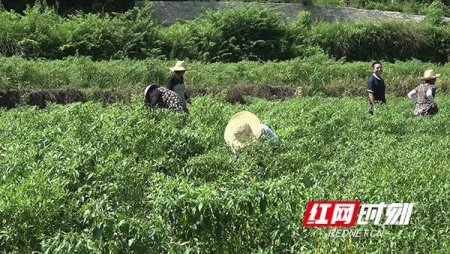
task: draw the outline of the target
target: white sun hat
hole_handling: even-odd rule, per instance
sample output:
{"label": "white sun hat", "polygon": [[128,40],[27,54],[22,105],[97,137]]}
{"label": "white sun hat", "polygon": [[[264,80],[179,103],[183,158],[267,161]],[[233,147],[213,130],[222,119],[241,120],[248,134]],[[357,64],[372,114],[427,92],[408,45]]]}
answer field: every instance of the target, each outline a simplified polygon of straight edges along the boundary
{"label": "white sun hat", "polygon": [[259,119],[252,113],[248,111],[241,111],[232,116],[227,125],[224,134],[224,138],[227,144],[231,146],[232,149],[237,150],[243,147],[255,139],[259,138],[261,134],[261,123]]}

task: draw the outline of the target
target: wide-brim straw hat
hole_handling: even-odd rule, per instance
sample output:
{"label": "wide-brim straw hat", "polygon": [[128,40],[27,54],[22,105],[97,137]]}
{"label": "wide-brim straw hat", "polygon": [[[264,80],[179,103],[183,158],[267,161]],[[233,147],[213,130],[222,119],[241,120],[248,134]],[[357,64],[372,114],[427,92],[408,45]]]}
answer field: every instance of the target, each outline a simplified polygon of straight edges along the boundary
{"label": "wide-brim straw hat", "polygon": [[248,111],[241,111],[232,116],[227,125],[225,129],[224,136],[226,143],[236,150],[242,148],[251,141],[260,137],[261,133],[261,123],[259,119],[252,113]]}
{"label": "wide-brim straw hat", "polygon": [[175,65],[169,69],[172,71],[186,71],[186,65],[184,61],[177,61]]}
{"label": "wide-brim straw hat", "polygon": [[434,70],[430,69],[424,72],[424,76],[420,79],[425,80],[435,79],[441,75],[442,74],[436,74]]}

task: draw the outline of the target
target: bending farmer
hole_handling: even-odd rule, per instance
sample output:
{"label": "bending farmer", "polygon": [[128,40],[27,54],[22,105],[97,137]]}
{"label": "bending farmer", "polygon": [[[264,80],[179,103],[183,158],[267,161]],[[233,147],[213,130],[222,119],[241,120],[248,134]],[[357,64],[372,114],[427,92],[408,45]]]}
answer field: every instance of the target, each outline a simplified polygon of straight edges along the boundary
{"label": "bending farmer", "polygon": [[274,131],[268,126],[261,123],[259,119],[252,113],[248,111],[241,111],[232,116],[227,125],[224,134],[224,138],[226,142],[232,149],[235,154],[241,149],[252,142],[264,136],[265,136],[274,141],[279,142],[278,138]]}

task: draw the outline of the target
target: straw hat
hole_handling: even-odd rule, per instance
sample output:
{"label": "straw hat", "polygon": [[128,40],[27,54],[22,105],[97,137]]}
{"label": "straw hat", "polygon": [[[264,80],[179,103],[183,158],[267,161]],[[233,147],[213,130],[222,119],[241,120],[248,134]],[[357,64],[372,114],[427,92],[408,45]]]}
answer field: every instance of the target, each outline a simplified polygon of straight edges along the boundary
{"label": "straw hat", "polygon": [[436,74],[434,70],[430,69],[424,72],[424,76],[420,79],[425,80],[435,79],[440,76],[440,74]]}
{"label": "straw hat", "polygon": [[186,71],[186,69],[185,62],[183,61],[177,61],[175,65],[169,69],[172,71]]}
{"label": "straw hat", "polygon": [[234,149],[239,149],[245,146],[248,142],[253,140],[259,138],[261,134],[261,124],[259,119],[252,113],[248,111],[241,111],[232,116],[227,125],[225,129],[224,136],[225,141],[229,145]]}

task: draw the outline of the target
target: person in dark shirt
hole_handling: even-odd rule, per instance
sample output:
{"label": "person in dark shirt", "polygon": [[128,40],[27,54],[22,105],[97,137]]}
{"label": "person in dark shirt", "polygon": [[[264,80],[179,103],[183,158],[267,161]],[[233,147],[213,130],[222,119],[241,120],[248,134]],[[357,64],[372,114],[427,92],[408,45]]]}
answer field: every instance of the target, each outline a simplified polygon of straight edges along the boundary
{"label": "person in dark shirt", "polygon": [[169,69],[174,72],[172,76],[168,79],[166,87],[168,89],[175,92],[180,97],[181,101],[185,104],[190,103],[190,100],[186,92],[186,88],[184,82],[184,74],[186,70],[185,63],[184,61],[177,61],[175,65]]}
{"label": "person in dark shirt", "polygon": [[177,112],[189,114],[188,110],[186,106],[180,99],[178,95],[174,92],[163,87],[159,87],[158,85],[153,84],[146,87],[144,91],[144,99],[146,104],[151,107],[156,107],[154,106],[165,108]]}
{"label": "person in dark shirt", "polygon": [[372,114],[375,112],[375,107],[376,103],[386,103],[385,93],[386,87],[384,80],[381,75],[383,71],[382,63],[377,61],[372,64],[373,74],[368,80],[367,85],[368,96],[369,106],[369,113]]}

